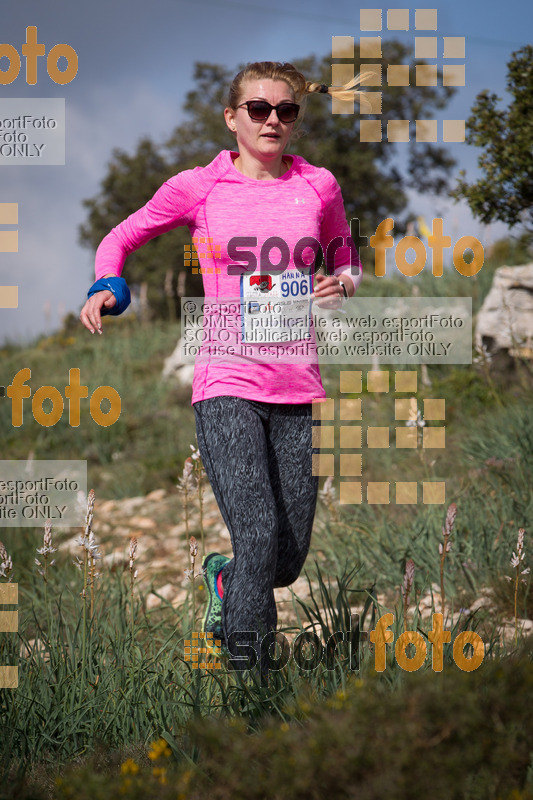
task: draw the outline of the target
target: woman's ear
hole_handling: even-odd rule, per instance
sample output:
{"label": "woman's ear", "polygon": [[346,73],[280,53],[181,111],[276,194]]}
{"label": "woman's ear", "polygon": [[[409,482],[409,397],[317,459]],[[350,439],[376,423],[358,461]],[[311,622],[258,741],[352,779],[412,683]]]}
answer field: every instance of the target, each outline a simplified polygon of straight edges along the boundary
{"label": "woman's ear", "polygon": [[224,115],[227,127],[232,133],[236,134],[236,129],[235,112],[231,108],[227,107],[224,111]]}

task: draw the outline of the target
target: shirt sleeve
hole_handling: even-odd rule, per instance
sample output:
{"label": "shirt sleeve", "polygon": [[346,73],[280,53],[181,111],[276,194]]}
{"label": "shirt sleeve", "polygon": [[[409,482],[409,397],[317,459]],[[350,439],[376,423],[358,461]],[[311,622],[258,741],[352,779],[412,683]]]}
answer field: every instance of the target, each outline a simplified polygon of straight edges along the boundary
{"label": "shirt sleeve", "polygon": [[96,279],[111,274],[120,276],[127,256],[155,237],[179,226],[186,225],[193,221],[201,198],[195,190],[194,170],[189,170],[178,174],[164,183],[147,203],[110,231],[100,244],[96,252],[95,265]]}
{"label": "shirt sleeve", "polygon": [[[320,240],[326,259],[327,274],[333,272],[339,278],[343,275],[350,277],[356,289],[362,279],[362,267],[359,255],[351,238],[350,229],[347,222],[341,190],[337,181],[331,173],[325,170],[329,179],[323,184],[322,197],[324,208],[320,232]],[[342,244],[337,240],[342,236]]]}

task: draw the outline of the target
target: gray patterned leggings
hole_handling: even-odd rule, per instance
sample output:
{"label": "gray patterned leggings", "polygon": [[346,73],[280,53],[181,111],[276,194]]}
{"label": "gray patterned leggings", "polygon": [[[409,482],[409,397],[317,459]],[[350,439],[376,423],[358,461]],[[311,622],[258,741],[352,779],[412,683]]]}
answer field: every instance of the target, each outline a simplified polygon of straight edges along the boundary
{"label": "gray patterned leggings", "polygon": [[[312,426],[321,424],[312,418],[312,404],[269,403],[230,396],[221,396],[194,403],[198,444],[205,469],[231,538],[233,558],[222,570],[223,589],[222,622],[226,642],[248,642],[276,629],[277,615],[273,589],[292,584],[299,575],[308,553],[317,497],[318,477],[312,475],[312,447]],[[258,637],[240,637],[238,632],[258,632]]]}

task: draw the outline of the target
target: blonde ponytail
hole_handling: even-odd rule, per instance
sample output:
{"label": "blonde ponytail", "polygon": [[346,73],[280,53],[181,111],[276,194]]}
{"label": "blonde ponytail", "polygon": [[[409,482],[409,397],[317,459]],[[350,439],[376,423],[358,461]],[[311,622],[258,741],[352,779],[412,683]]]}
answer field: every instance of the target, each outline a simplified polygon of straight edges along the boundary
{"label": "blonde ponytail", "polygon": [[306,82],[305,94],[318,93],[328,93],[334,98],[343,101],[349,101],[353,99],[363,105],[370,106],[370,102],[365,96],[364,92],[357,91],[355,87],[359,86],[366,79],[374,75],[370,72],[360,73],[342,86],[338,87],[329,87],[324,84],[320,84],[312,82]]}

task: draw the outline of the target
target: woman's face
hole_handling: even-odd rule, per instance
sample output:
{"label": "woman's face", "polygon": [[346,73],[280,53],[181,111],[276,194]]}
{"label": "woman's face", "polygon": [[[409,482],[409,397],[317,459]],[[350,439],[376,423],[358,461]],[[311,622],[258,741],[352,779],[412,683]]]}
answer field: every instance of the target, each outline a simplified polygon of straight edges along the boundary
{"label": "woman's face", "polygon": [[[236,133],[240,153],[245,150],[260,161],[269,161],[281,156],[288,142],[294,123],[281,123],[274,108],[267,120],[259,122],[250,119],[246,105],[235,110],[225,108],[225,118],[229,129]],[[252,100],[267,100],[273,107],[283,102],[294,102],[293,92],[285,81],[268,79],[257,80],[245,82],[242,87],[240,103]]]}

